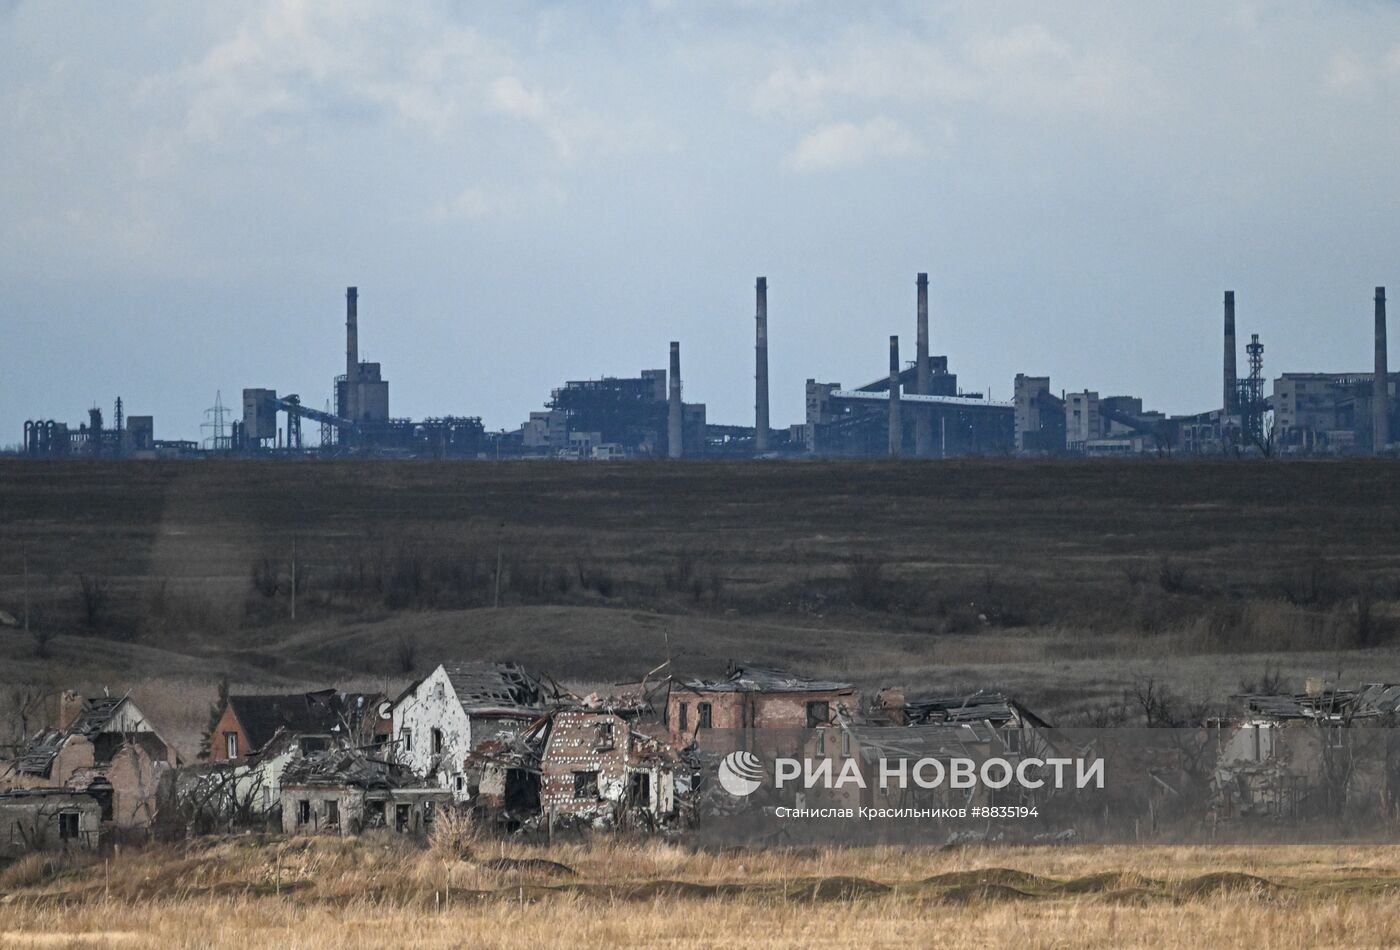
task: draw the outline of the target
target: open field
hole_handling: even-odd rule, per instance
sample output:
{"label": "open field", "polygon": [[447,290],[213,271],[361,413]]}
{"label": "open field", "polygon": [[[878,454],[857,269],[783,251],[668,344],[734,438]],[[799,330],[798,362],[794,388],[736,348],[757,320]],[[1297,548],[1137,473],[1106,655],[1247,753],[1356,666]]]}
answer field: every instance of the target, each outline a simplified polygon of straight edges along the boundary
{"label": "open field", "polygon": [[[518,658],[584,686],[636,677],[669,656],[681,670],[712,674],[732,658],[842,674],[867,687],[898,681],[917,689],[997,686],[1012,689],[1056,720],[1073,723],[1116,703],[1136,679],[1150,675],[1188,698],[1219,698],[1272,671],[1293,687],[1307,676],[1400,681],[1400,480],[1386,462],[1050,462],[647,464],[360,462],[41,463],[0,461],[0,609],[21,619],[27,588],[33,634],[0,626],[4,684],[129,688],[190,747],[221,676],[244,688],[349,683],[394,688],[441,658]],[[293,552],[297,568],[297,616],[291,618]]]}
{"label": "open field", "polygon": [[0,945],[9,946],[520,946],[847,946],[855,933],[867,945],[1078,947],[1193,945],[1385,947],[1400,942],[1400,918],[1393,909],[1400,890],[1400,848],[1343,846],[933,849],[887,848],[703,852],[668,844],[603,841],[541,850],[514,845],[410,850],[387,840],[291,839],[283,842],[248,837],[202,840],[73,864],[45,863],[39,855],[0,873]]}

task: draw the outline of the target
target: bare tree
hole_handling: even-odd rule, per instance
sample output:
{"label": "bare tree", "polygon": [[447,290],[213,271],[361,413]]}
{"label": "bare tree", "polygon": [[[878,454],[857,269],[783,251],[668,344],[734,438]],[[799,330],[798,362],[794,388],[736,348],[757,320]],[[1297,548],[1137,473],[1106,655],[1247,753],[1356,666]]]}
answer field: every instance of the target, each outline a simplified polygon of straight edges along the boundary
{"label": "bare tree", "polygon": [[104,621],[110,601],[110,583],[107,578],[99,575],[80,574],[78,578],[79,582],[79,603],[86,625],[90,628],[97,628]]}

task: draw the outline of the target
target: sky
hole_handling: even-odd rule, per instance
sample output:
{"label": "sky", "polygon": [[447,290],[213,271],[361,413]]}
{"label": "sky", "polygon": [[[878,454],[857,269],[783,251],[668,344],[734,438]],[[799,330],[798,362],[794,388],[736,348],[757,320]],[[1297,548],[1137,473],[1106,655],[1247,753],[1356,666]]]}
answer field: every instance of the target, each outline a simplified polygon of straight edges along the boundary
{"label": "sky", "polygon": [[860,385],[884,374],[890,333],[913,359],[916,273],[929,273],[933,353],[946,355],[963,388],[1009,399],[1015,374],[1049,375],[1052,388],[1141,395],[1150,408],[1187,413],[1219,407],[1221,292],[1235,289],[1241,344],[1260,333],[1267,372],[1368,370],[1373,287],[1400,280],[1400,2],[960,3],[836,0],[478,3],[252,0],[235,4],[0,1],[0,445],[19,443],[25,418],[81,421],[92,405],[154,415],[157,439],[196,439],[217,391],[232,406],[244,387],[270,387],[321,407],[344,366],[344,287],[358,285],[361,359],[382,362],[394,416],[480,415],[490,429],[515,428],[563,382],[665,367],[669,340],[680,340],[686,400],[707,403],[711,422],[752,425],[754,277],[768,277],[773,425],[802,423],[806,378]]}

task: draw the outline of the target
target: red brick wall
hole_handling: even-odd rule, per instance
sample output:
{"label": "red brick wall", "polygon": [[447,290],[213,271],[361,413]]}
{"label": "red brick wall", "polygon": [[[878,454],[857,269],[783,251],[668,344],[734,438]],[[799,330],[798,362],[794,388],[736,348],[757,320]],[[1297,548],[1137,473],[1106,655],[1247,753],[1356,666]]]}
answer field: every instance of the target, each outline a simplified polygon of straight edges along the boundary
{"label": "red brick wall", "polygon": [[[209,737],[210,762],[242,761],[252,750],[249,741],[231,706],[226,707]],[[230,732],[236,733],[238,737],[238,756],[231,761],[227,753],[227,743],[224,735]]]}

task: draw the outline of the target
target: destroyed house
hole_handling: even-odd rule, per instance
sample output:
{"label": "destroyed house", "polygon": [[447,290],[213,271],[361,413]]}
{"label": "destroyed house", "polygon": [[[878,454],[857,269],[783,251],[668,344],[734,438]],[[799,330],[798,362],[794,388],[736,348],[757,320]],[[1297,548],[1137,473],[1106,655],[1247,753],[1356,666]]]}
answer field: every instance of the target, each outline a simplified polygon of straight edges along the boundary
{"label": "destroyed house", "polygon": [[148,829],[165,803],[178,761],[176,749],[158,733],[129,697],[97,697],[88,700],[66,691],[61,698],[59,726],[34,735],[14,761],[0,764],[0,791],[45,788],[85,792],[98,802],[102,823],[125,829]]}
{"label": "destroyed house", "polygon": [[558,712],[552,716],[541,762],[540,805],[552,823],[561,818],[578,819],[602,826],[625,824],[653,827],[676,816],[678,756],[666,740],[645,733],[619,714],[576,710]]}
{"label": "destroyed house", "polygon": [[1400,685],[1374,684],[1350,690],[1329,689],[1300,694],[1240,696],[1241,712],[1237,717],[1212,720],[1207,725],[1217,733],[1214,810],[1217,818],[1297,818],[1336,813],[1344,804],[1353,816],[1368,808],[1383,810],[1388,819],[1400,818],[1396,803],[1400,793],[1400,750],[1390,736],[1390,730],[1370,727],[1394,726],[1400,707]]}
{"label": "destroyed house", "polygon": [[102,805],[87,793],[58,788],[29,788],[0,792],[0,858],[13,858],[30,851],[91,850],[98,846],[102,817]]}
{"label": "destroyed house", "polygon": [[396,761],[420,776],[434,778],[442,788],[450,789],[457,801],[468,801],[473,793],[466,763],[483,744],[508,742],[535,723],[560,701],[559,690],[539,675],[515,663],[464,663],[439,665],[432,673],[410,685],[392,705],[393,753]]}
{"label": "destroyed house", "polygon": [[208,738],[209,759],[216,763],[241,763],[261,754],[282,739],[293,739],[303,753],[325,751],[333,746],[354,747],[388,741],[389,725],[383,698],[374,694],[342,693],[332,688],[304,693],[280,694],[230,695]]}
{"label": "destroyed house", "polygon": [[869,723],[879,725],[944,725],[983,724],[992,728],[1000,748],[998,754],[1011,755],[1029,754],[1048,755],[1052,748],[1045,734],[1051,727],[1048,723],[1016,700],[996,691],[980,691],[965,695],[906,698],[902,690],[887,688],[878,693],[868,713]]}
{"label": "destroyed house", "polygon": [[731,667],[726,677],[718,680],[672,678],[663,721],[673,741],[682,746],[692,744],[729,752],[738,744],[748,748],[758,742],[758,730],[780,731],[808,729],[831,723],[839,713],[850,714],[859,709],[859,693],[851,683],[815,679],[781,670],[750,665]]}
{"label": "destroyed house", "polygon": [[354,835],[370,829],[386,828],[400,834],[427,835],[440,809],[452,806],[452,794],[438,787],[425,785],[386,760],[372,758],[359,749],[316,753],[289,764],[282,773],[281,796],[282,827],[285,834],[323,834]]}
{"label": "destroyed house", "polygon": [[[806,804],[833,807],[927,807],[1010,803],[992,799],[997,793],[980,785],[969,789],[954,789],[946,782],[934,788],[923,788],[914,782],[881,784],[881,760],[908,760],[910,772],[918,760],[933,759],[947,765],[953,758],[968,758],[978,761],[1001,753],[1001,745],[994,729],[984,722],[953,724],[919,724],[903,726],[878,726],[856,725],[843,721],[817,728],[808,735],[802,750],[805,758],[823,771],[828,760],[833,780],[801,792]],[[839,781],[841,775],[858,772],[861,780]]]}

